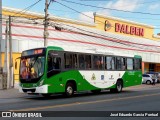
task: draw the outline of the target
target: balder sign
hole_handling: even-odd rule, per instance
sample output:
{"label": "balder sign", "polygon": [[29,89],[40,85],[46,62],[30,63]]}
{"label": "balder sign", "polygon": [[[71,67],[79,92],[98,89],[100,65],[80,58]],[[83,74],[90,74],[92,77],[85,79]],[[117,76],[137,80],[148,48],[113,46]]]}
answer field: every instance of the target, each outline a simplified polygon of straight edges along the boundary
{"label": "balder sign", "polygon": [[142,36],[143,38],[144,34],[144,29],[139,27],[131,26],[123,24],[115,23],[115,32],[118,32],[126,34],[134,35],[138,36]]}

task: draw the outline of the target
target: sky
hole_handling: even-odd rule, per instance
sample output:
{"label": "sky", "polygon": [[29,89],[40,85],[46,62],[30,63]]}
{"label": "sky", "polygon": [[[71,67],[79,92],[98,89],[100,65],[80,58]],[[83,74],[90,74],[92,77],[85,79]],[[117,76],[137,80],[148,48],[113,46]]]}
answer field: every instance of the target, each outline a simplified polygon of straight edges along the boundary
{"label": "sky", "polygon": [[[125,19],[133,21],[150,25],[155,26],[155,34],[160,33],[160,0],[54,0],[58,2],[51,2],[50,6],[49,7],[49,14],[61,17],[83,21],[91,23],[93,23],[93,13],[96,12],[104,15],[107,16],[107,15]],[[20,9],[24,9],[38,1],[39,0],[2,0],[2,6],[16,8]],[[41,13],[44,13],[45,1],[46,0],[42,0],[34,6],[29,9],[29,11]],[[97,6],[98,7],[109,8],[126,11],[131,11],[131,13],[119,11],[110,10],[106,9],[84,6],[77,4],[72,3],[70,2],[75,2],[87,5]],[[134,13],[132,12],[142,12],[140,13]],[[152,13],[150,14],[143,14],[145,13]],[[150,15],[152,14],[159,14],[157,15]]]}

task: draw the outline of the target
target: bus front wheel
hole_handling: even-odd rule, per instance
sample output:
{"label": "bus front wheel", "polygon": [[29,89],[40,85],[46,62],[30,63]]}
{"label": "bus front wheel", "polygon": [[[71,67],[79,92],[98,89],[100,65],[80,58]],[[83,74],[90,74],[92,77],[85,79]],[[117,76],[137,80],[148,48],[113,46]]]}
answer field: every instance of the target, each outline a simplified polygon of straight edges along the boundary
{"label": "bus front wheel", "polygon": [[74,88],[72,87],[74,87],[72,83],[67,83],[65,90],[65,96],[68,97],[72,97],[74,93]]}

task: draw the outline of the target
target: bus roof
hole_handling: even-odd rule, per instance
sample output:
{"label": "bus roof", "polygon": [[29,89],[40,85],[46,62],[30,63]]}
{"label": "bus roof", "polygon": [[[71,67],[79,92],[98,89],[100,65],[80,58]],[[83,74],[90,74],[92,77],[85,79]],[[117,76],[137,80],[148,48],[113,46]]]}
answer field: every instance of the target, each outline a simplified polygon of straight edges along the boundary
{"label": "bus roof", "polygon": [[[124,54],[119,52],[111,51],[106,50],[108,49],[103,49],[99,50],[101,49],[91,48],[79,47],[75,46],[77,47],[73,46],[63,46],[63,48],[61,47],[51,46],[46,47],[49,49],[57,50],[61,50],[62,52],[62,50],[66,51],[79,52],[86,53],[97,54],[110,55],[123,56],[134,57],[136,56],[134,55],[128,54]],[[139,56],[137,55],[136,55],[137,58]],[[141,57],[140,55],[139,57]]]}
{"label": "bus roof", "polygon": [[[49,46],[45,47],[41,47],[32,49],[28,49],[31,50],[38,49],[47,48],[49,50],[64,51],[80,52],[85,53],[98,54],[102,55],[100,54],[107,55],[111,55],[122,56],[133,57],[137,58],[141,58],[141,56],[137,55],[125,54],[118,52],[114,51],[110,51],[106,49],[102,49],[90,48],[83,47],[79,46],[81,47],[73,46],[65,46],[61,47],[55,46]],[[29,50],[24,50],[27,51]]]}

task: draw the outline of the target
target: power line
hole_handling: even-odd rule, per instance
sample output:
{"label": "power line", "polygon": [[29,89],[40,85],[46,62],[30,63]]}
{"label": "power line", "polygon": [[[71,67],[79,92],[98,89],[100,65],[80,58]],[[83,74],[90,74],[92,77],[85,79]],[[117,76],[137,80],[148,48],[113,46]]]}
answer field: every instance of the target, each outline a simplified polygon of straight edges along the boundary
{"label": "power line", "polygon": [[[54,2],[56,2],[61,5],[76,12],[81,14],[93,20],[96,20],[94,18],[87,15],[81,12],[70,7],[61,3],[54,0]],[[97,21],[104,24],[104,22],[97,20],[95,21]],[[114,29],[114,26],[110,26],[113,27]],[[157,28],[155,29],[160,29],[158,28]]]}
{"label": "power line", "polygon": [[[87,35],[88,36],[100,38],[114,43],[118,43],[124,45],[128,47],[130,47],[143,48],[140,46],[144,46],[151,47],[150,49],[157,47],[160,47],[160,46],[155,45],[145,44],[138,43],[127,41],[122,40],[112,37],[108,37],[110,36],[103,35],[99,33],[97,33],[90,31],[79,28],[75,26],[65,24],[63,25],[67,26],[74,28],[77,28],[75,29],[79,30],[83,32],[80,32],[73,30],[63,27],[61,27],[62,29],[70,31],[84,35]],[[29,24],[33,24],[31,23],[26,23]],[[20,20],[18,23],[21,22]],[[52,26],[51,23],[50,25]],[[91,34],[86,34],[89,33]],[[23,23],[25,23],[24,21]],[[62,24],[61,22],[60,24]],[[55,28],[55,25],[54,26]],[[99,36],[96,36],[97,35]],[[108,39],[109,38],[111,39]]]}
{"label": "power line", "polygon": [[[61,3],[54,0],[54,2],[56,2],[61,5],[76,12],[81,14],[93,20],[94,20],[94,18],[87,15],[79,11],[72,8]],[[97,20],[95,21],[97,21],[104,24],[104,22]],[[112,25],[111,27],[113,27]]]}
{"label": "power line", "polygon": [[[155,15],[160,15],[160,14],[148,13],[136,11],[138,12],[136,12],[124,10],[121,10],[112,8],[100,7],[92,5],[80,3],[75,2],[67,0],[63,0],[63,1],[71,3],[80,5],[84,6],[97,8],[111,10],[118,11],[131,13],[138,14],[142,14]],[[57,2],[57,1],[56,0],[56,2]]]}
{"label": "power line", "polygon": [[87,15],[81,12],[70,7],[63,4],[59,2],[54,0],[54,2],[56,2],[61,5],[72,10],[85,16],[89,18],[94,19],[94,18]]}
{"label": "power line", "polygon": [[[117,17],[125,18],[129,18],[133,19],[131,18],[136,19],[142,19],[155,20],[155,21],[158,20],[159,22],[160,19],[150,18],[142,18],[134,17],[130,17],[118,16],[114,16]],[[63,12],[64,14],[67,13],[77,13],[74,11],[75,12],[63,10],[53,9],[48,9],[51,10],[59,12]],[[81,13],[82,13],[82,12],[81,11]],[[62,13],[62,15],[63,15],[63,14]]]}
{"label": "power line", "polygon": [[51,10],[61,12],[71,13],[75,13],[75,12],[63,10],[53,9],[48,9]]}
{"label": "power line", "polygon": [[[153,3],[158,2],[159,2],[159,0],[155,0],[155,1],[146,2],[133,4],[128,4],[127,7],[129,6],[133,6],[141,4],[146,4],[155,2]],[[126,7],[126,5],[118,5],[120,6],[116,6],[119,7]],[[66,1],[66,2],[70,0],[63,0],[61,1]],[[93,0],[96,1],[100,1],[98,0]],[[106,0],[101,0],[104,1]]]}
{"label": "power line", "polygon": [[21,18],[22,14],[23,14],[29,10],[30,9],[41,1],[43,0],[38,0],[38,1],[34,3],[26,8],[25,8],[22,10],[12,15],[12,17],[17,15],[18,14],[19,15],[20,14],[19,18],[20,16]]}

